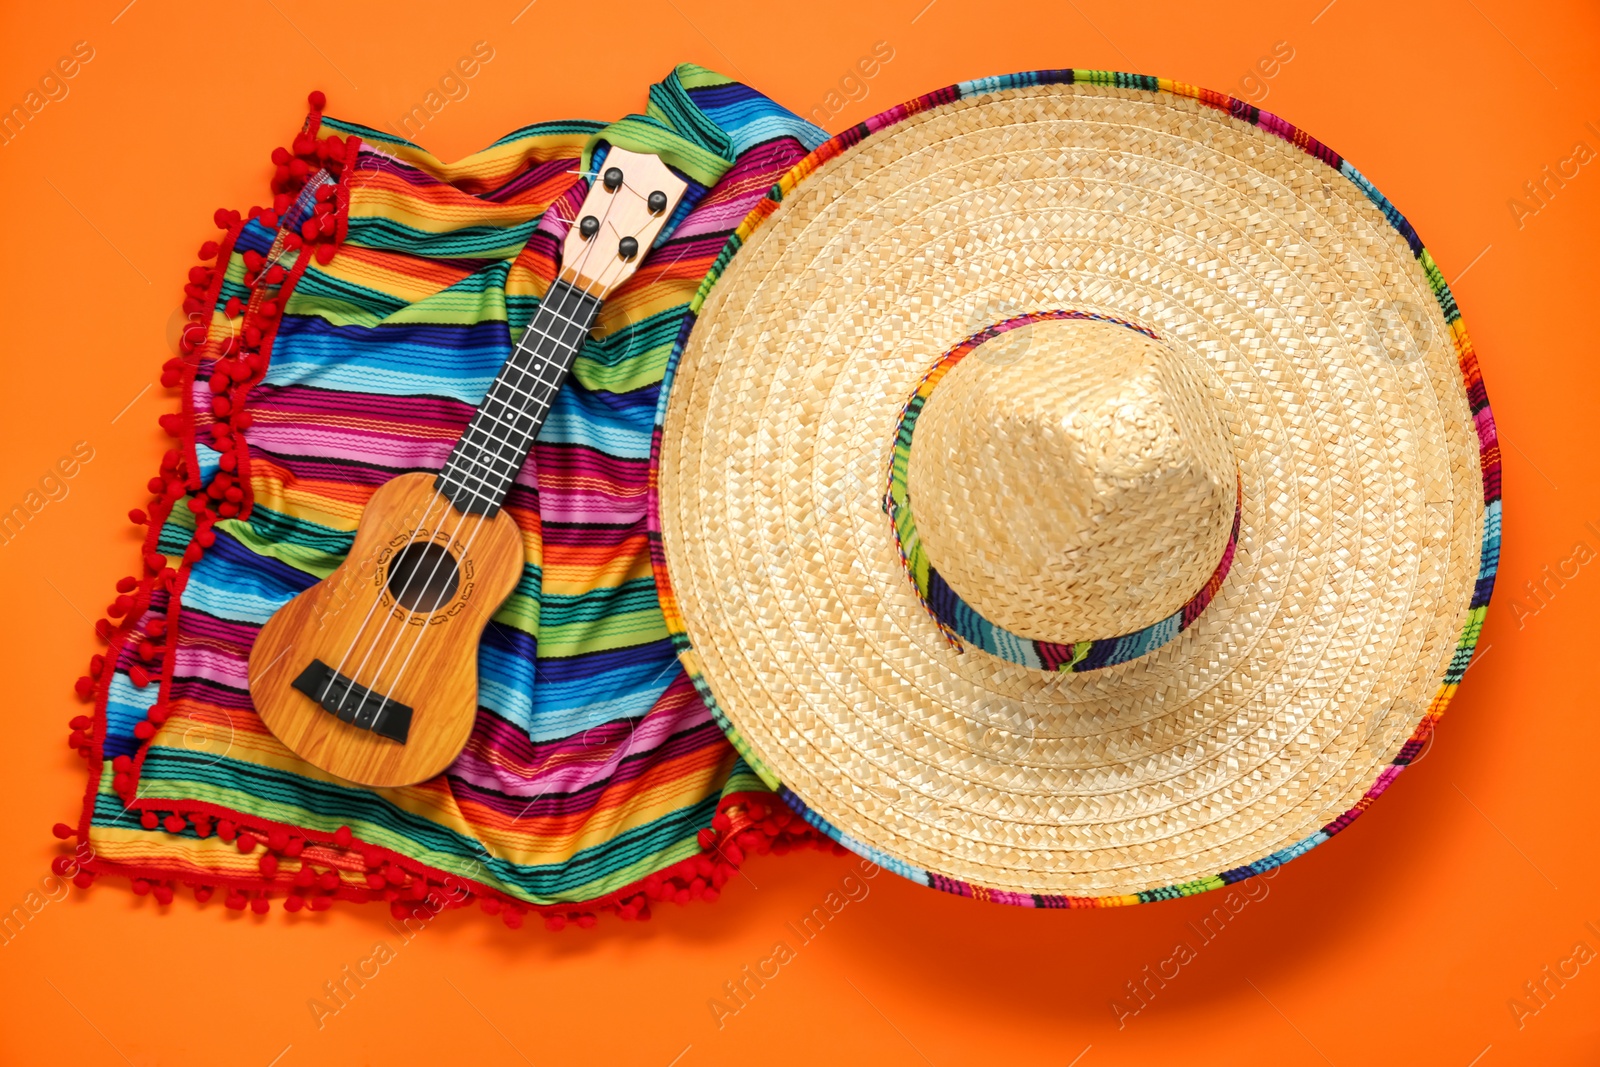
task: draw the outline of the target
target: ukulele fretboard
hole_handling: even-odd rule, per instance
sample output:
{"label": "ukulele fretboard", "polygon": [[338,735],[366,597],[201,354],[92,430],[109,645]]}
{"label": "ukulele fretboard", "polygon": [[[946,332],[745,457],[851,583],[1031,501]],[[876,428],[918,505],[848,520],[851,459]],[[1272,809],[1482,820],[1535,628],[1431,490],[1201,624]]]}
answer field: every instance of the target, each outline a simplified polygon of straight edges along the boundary
{"label": "ukulele fretboard", "polygon": [[601,301],[560,279],[552,285],[455,446],[436,481],[436,488],[464,513],[495,515],[526,459],[558,391],[594,321]]}

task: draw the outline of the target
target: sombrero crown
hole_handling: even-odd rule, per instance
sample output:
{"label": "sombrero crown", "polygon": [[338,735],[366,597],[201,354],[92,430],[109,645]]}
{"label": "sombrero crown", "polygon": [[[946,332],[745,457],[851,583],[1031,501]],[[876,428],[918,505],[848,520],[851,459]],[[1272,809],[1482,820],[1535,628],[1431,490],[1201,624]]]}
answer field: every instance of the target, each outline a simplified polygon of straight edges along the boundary
{"label": "sombrero crown", "polygon": [[1227,571],[1237,502],[1237,470],[1225,423],[1202,364],[1135,328],[1094,319],[1021,317],[968,342],[939,364],[937,386],[903,416],[901,437],[910,440],[903,492],[890,491],[902,546],[918,540],[927,557],[930,608],[953,632],[983,645],[990,633],[1011,633],[1021,642],[1075,649],[1096,639],[1128,639],[1141,653],[1188,625],[1182,618],[1160,636],[1147,633],[1190,605],[1190,622]]}

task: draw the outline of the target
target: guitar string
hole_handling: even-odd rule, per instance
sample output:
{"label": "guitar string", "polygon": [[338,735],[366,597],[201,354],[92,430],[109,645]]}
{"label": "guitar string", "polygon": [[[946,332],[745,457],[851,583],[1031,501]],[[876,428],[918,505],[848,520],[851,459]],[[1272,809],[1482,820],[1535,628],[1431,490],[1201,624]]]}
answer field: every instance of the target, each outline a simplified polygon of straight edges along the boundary
{"label": "guitar string", "polygon": [[[383,600],[383,591],[380,587],[360,625],[352,638],[351,643],[330,675],[318,700],[319,704],[326,700],[350,656],[360,646],[363,634]],[[428,521],[434,505],[443,501],[444,505],[439,524],[435,526],[430,536],[430,541],[437,536],[450,509],[450,504],[436,482],[434,492],[424,507],[416,525],[406,539],[408,544],[416,542],[418,536]],[[445,471],[450,471],[453,467],[456,477],[474,477],[470,469],[463,474],[462,466],[453,451],[451,456],[446,459]],[[480,463],[489,470],[488,454],[485,450],[473,455],[469,461],[472,468],[476,468]],[[387,620],[387,616],[380,624],[377,638],[381,638]],[[466,487],[474,500],[479,499],[479,494]],[[402,595],[409,590],[409,577],[407,585],[402,588]],[[574,170],[572,173],[581,175],[581,170]],[[487,480],[477,479],[487,485]],[[570,226],[572,220],[565,220]],[[355,673],[360,674],[360,666]],[[557,218],[561,217],[558,209]]]}
{"label": "guitar string", "polygon": [[[591,240],[585,247],[583,256],[570,268],[572,273],[568,285],[580,295],[574,307],[569,310],[565,304],[565,293],[560,296],[561,306],[559,311],[552,306],[550,317],[562,327],[559,341],[544,330],[531,330],[556,347],[555,354],[559,355],[560,348],[569,346],[566,340],[569,329],[578,328],[576,344],[572,346],[571,358],[575,358],[586,332],[569,316],[582,307],[582,296],[595,297],[593,293],[577,283],[588,258],[599,245],[599,241]],[[392,689],[399,683],[422,641],[428,623],[424,622],[418,629],[410,648],[404,658],[393,682],[384,687],[386,691],[373,715],[373,722],[380,716],[392,697]],[[445,542],[446,552],[439,556],[422,586],[424,590],[434,581],[444,563],[444,557],[456,543],[467,518],[465,512]],[[407,624],[403,624],[389,648],[373,673],[374,686],[383,674],[403,640]],[[486,410],[487,403],[483,410],[495,424],[526,440],[530,452],[537,434],[531,424],[528,431],[520,430],[515,424],[517,416],[513,415],[513,424],[509,426]],[[462,556],[468,555],[479,531],[489,523],[481,519],[473,529],[461,551]],[[382,644],[387,618],[375,638],[374,645],[355,672],[358,677],[378,645]],[[534,375],[520,367],[513,366],[508,360],[506,366],[517,374],[520,381],[530,378],[543,383],[543,375]],[[433,603],[424,614],[429,617],[436,612],[446,599],[446,590],[440,588]],[[372,693],[372,687],[367,687],[352,719],[359,723],[366,704]],[[615,233],[619,233],[609,217],[616,202],[613,198],[607,205],[601,220]],[[503,453],[504,446],[513,442],[509,436],[495,445],[495,457],[503,462],[507,460]],[[469,486],[465,486],[474,500],[487,499]],[[416,574],[415,570],[408,578],[401,595],[407,592]],[[514,482],[516,470],[509,470],[509,475]],[[648,219],[640,228],[640,233],[649,223]],[[513,456],[523,446],[513,448]],[[503,406],[510,410],[510,405],[502,401]],[[437,528],[430,540],[437,536]],[[488,430],[481,430],[486,437]],[[440,529],[443,524],[441,515]],[[563,276],[557,280],[566,280]],[[536,349],[533,354],[538,357]]]}
{"label": "guitar string", "polygon": [[[381,586],[349,645],[318,697],[318,703],[325,701],[350,657],[360,645],[367,626],[383,601],[383,590]],[[434,492],[424,507],[423,512],[408,538],[407,543],[414,543],[427,522],[435,504],[443,501],[444,505],[439,518],[429,537],[430,543],[437,537],[450,510],[450,503],[436,481]],[[481,463],[488,470],[488,454],[486,449],[471,456],[470,463],[473,468]],[[458,475],[462,470],[453,454],[446,462],[446,470],[454,466]],[[389,619],[385,615],[374,638],[380,641]],[[416,576],[414,571],[408,578],[399,595],[403,596],[409,592],[410,580]],[[354,674],[358,677],[371,654],[370,650]],[[585,255],[579,259],[581,264],[595,245],[591,242],[585,249]],[[467,487],[474,501],[480,499],[479,494]],[[540,310],[546,306],[541,301]],[[351,677],[353,684],[357,678]]]}
{"label": "guitar string", "polygon": [[[421,641],[430,623],[430,619],[443,603],[450,591],[441,587],[437,592],[433,603],[424,610],[408,611],[407,617],[372,673],[373,682],[362,695],[352,720],[360,724],[362,714],[370,697],[396,652],[404,641],[405,632],[410,625],[409,616],[414,614],[422,618],[411,647],[402,664],[402,671]],[[426,579],[422,581],[421,590],[425,591],[433,582],[443,565],[446,557],[456,545],[463,528],[470,517],[469,513],[463,511],[445,543],[445,552],[439,554]],[[485,517],[481,517],[468,536],[460,551],[461,558],[467,558],[478,535],[491,522]],[[398,674],[394,681],[387,685],[371,721],[376,721],[392,698],[394,686],[399,680]],[[357,677],[363,671],[367,662],[384,641],[385,626],[375,638],[374,643],[356,672]],[[419,572],[420,568],[408,577],[406,585],[407,591]],[[496,451],[512,441],[509,437],[499,443]],[[569,283],[574,291],[580,294],[586,292]],[[528,444],[532,446],[532,438],[518,431],[520,436],[528,437]],[[480,499],[480,495],[472,490],[474,500]],[[582,306],[580,295],[578,307]]]}
{"label": "guitar string", "polygon": [[[425,509],[423,520],[412,533],[409,543],[436,543],[439,536],[450,514],[452,501],[436,483],[433,498]],[[394,620],[394,611],[383,615],[363,657],[352,673],[348,676],[351,684],[359,684],[359,679],[378,648],[382,647],[390,622]],[[418,540],[417,535],[421,530],[432,508],[432,500],[444,499],[444,505],[440,512],[438,520],[425,542]],[[493,473],[489,450],[484,448],[477,451],[470,459],[471,470],[481,465],[486,472]],[[399,591],[394,594],[397,605],[408,595],[420,572],[420,566],[408,574]],[[467,510],[461,510],[458,522],[443,546],[446,554],[454,544],[469,514]],[[487,495],[461,482],[461,488],[465,489],[470,499],[468,504],[487,503],[492,502]],[[342,658],[340,667],[336,669],[336,674],[342,671],[343,664],[360,644],[362,631],[358,631],[350,647]],[[505,462],[510,458],[502,454],[508,439],[495,442],[494,456]],[[352,716],[352,721],[357,721],[371,691],[370,685]],[[373,606],[369,611],[369,616],[382,604],[384,590],[380,587]],[[422,588],[426,588],[443,559],[442,555],[436,562],[434,570],[425,581]],[[555,316],[555,308],[550,308],[545,312],[545,306],[542,302],[540,310],[536,312],[535,319],[542,312],[551,316]],[[399,624],[402,628],[402,635],[405,627],[410,624],[405,619],[410,613],[406,612]],[[580,258],[580,265],[594,246],[592,244],[585,247],[585,256]],[[383,665],[387,663],[387,655],[374,675],[374,686],[376,682],[376,674],[381,672]],[[331,687],[337,677],[330,677],[328,685],[325,689],[324,696]],[[455,463],[454,455],[451,460],[446,463],[447,470]],[[493,381],[490,387],[491,396],[493,392]],[[461,470],[458,466],[457,470],[458,476]],[[563,280],[558,274],[558,281]],[[469,432],[472,425],[469,421]]]}
{"label": "guitar string", "polygon": [[[411,660],[420,646],[425,627],[420,628],[398,670],[393,681],[386,687],[386,691],[391,691],[398,686],[405,674]],[[576,346],[572,349],[571,358],[575,361],[587,331],[579,333]],[[432,615],[443,603],[445,598],[442,590],[436,597],[434,604],[429,609],[428,614]],[[619,237],[623,236],[609,220],[609,209],[603,223],[611,229],[612,233]],[[648,218],[632,235],[626,235],[635,237],[651,224]],[[375,715],[380,715],[390,698],[386,693]],[[470,550],[472,538],[469,538],[468,545],[463,551],[464,556]],[[589,293],[586,288],[583,293],[591,297],[595,294]],[[630,190],[636,197],[640,195],[636,191]],[[644,197],[638,197],[647,203],[648,199]],[[473,536],[474,538],[477,532],[475,529]],[[381,665],[378,674],[382,671]],[[433,578],[430,576],[430,583]],[[438,565],[436,562],[436,571]]]}

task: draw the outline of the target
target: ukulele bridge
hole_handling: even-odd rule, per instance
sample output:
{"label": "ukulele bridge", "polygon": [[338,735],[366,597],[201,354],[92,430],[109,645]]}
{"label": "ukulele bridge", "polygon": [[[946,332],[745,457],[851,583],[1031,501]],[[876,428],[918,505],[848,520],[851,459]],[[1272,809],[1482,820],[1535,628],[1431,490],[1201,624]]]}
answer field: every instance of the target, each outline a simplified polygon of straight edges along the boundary
{"label": "ukulele bridge", "polygon": [[318,658],[313,660],[290,685],[342,721],[402,744],[406,743],[414,709],[343,676]]}

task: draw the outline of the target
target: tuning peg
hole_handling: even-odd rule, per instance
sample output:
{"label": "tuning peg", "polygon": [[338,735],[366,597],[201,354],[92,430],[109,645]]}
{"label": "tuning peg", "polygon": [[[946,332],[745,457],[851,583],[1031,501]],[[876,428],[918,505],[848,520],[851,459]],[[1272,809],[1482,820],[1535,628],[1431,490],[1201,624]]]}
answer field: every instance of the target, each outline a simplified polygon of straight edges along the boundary
{"label": "tuning peg", "polygon": [[618,252],[621,259],[629,261],[635,258],[638,252],[638,241],[633,237],[629,236],[621,239],[618,246]]}
{"label": "tuning peg", "polygon": [[603,183],[606,189],[613,192],[620,188],[623,182],[624,175],[620,169],[615,167],[611,167],[604,172],[602,177]]}
{"label": "tuning peg", "polygon": [[582,237],[586,239],[590,239],[598,232],[599,226],[599,221],[594,215],[586,215],[580,220],[579,227],[579,231]]}
{"label": "tuning peg", "polygon": [[647,205],[651,214],[655,215],[659,215],[666,210],[668,203],[668,196],[660,190],[651,192],[648,198]]}

